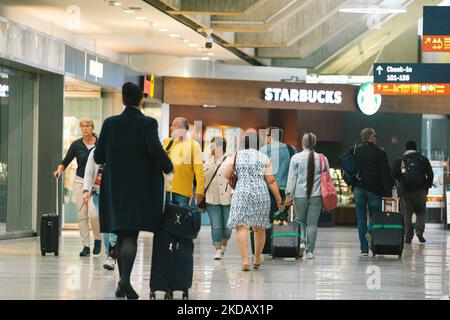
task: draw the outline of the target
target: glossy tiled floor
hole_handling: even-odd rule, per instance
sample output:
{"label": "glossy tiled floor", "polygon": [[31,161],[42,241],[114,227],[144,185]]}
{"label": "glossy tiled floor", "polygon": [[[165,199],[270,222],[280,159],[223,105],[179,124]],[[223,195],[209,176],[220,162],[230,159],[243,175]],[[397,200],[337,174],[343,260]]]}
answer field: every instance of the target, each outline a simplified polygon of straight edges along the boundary
{"label": "glossy tiled floor", "polygon": [[[261,270],[244,273],[240,269],[240,258],[233,238],[223,261],[214,261],[212,257],[213,251],[210,242],[209,227],[204,227],[196,243],[194,281],[190,299],[393,299],[448,299],[450,292],[450,232],[442,230],[428,230],[426,234],[428,241],[426,245],[418,244],[416,238],[412,245],[405,248],[403,260],[393,257],[360,258],[356,229],[350,228],[327,228],[319,229],[315,260],[303,261],[287,260],[273,260],[267,256]],[[117,279],[117,272],[105,271],[101,266],[105,256],[84,258],[79,257],[80,244],[78,234],[73,231],[65,231],[61,241],[61,252],[59,257],[49,256],[41,257],[39,249],[39,238],[0,241],[0,299],[114,299],[114,291]],[[152,235],[143,233],[140,237],[138,252],[131,281],[143,300],[149,297],[149,282]]]}

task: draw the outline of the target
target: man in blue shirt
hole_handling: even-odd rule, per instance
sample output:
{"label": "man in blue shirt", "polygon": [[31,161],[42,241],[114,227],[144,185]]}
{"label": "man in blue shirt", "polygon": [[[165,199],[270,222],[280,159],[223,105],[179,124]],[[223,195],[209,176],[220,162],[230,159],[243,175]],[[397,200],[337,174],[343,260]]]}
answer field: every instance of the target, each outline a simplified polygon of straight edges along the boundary
{"label": "man in blue shirt", "polygon": [[[266,144],[259,150],[268,156],[272,165],[272,171],[277,183],[281,195],[284,200],[285,197],[285,191],[287,183],[288,174],[291,157],[298,152],[291,146],[281,142],[283,138],[281,128],[270,127],[266,129]],[[272,223],[274,213],[278,210],[277,204],[273,196],[271,194],[271,213],[270,218]]]}

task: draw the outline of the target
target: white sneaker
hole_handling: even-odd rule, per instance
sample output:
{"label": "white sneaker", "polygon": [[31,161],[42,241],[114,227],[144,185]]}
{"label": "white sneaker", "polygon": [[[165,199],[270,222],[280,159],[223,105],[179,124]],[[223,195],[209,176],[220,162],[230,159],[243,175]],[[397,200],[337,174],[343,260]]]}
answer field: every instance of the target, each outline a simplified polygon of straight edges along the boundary
{"label": "white sneaker", "polygon": [[103,268],[108,270],[112,270],[111,271],[115,269],[115,262],[114,258],[113,258],[110,256],[108,256],[103,265]]}
{"label": "white sneaker", "polygon": [[222,250],[220,249],[218,250],[216,250],[216,252],[214,256],[214,260],[221,260],[223,256]]}
{"label": "white sneaker", "polygon": [[221,258],[223,259],[226,249],[226,247],[222,246],[221,251]]}
{"label": "white sneaker", "polygon": [[315,257],[313,253],[312,252],[308,252],[307,255],[307,259],[315,259]]}
{"label": "white sneaker", "polygon": [[299,258],[302,258],[304,256],[305,248],[305,244],[303,243],[301,243],[300,246]]}

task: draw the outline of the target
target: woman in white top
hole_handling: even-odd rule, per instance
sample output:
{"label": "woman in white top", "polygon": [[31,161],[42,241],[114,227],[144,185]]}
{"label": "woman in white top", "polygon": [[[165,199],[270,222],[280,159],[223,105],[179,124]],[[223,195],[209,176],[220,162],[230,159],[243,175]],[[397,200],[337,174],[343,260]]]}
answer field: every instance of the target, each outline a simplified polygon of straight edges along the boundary
{"label": "woman in white top", "polygon": [[211,157],[205,162],[204,166],[206,205],[206,209],[211,222],[211,231],[212,241],[216,251],[214,257],[215,260],[221,260],[224,255],[228,241],[231,237],[232,229],[227,227],[227,222],[229,217],[231,201],[231,187],[227,187],[228,181],[224,176],[224,172],[226,168],[226,160],[229,158],[225,155],[227,142],[223,137],[214,137],[211,141]]}
{"label": "woman in white top", "polygon": [[[316,136],[312,133],[307,133],[303,135],[302,144],[303,151],[293,156],[291,160],[290,165],[286,190],[286,203],[290,203],[293,198],[294,202],[295,221],[300,224],[301,233],[300,256],[302,258],[305,248],[307,252],[307,259],[314,259],[314,252],[318,226],[318,222],[322,207],[321,184],[321,174],[326,168],[328,161],[326,157],[314,151],[317,140]],[[320,165],[320,158],[323,157],[322,168]]]}
{"label": "woman in white top", "polygon": [[[90,153],[86,164],[85,173],[83,181],[83,201],[84,205],[88,205],[92,198],[93,206],[98,210],[99,206],[100,188],[100,181],[96,181],[97,176],[100,169],[103,170],[103,165],[97,165],[94,160],[94,156],[95,146]],[[115,258],[114,249],[117,242],[117,235],[113,233],[102,233],[105,250],[107,257],[102,267],[108,270],[115,270]]]}

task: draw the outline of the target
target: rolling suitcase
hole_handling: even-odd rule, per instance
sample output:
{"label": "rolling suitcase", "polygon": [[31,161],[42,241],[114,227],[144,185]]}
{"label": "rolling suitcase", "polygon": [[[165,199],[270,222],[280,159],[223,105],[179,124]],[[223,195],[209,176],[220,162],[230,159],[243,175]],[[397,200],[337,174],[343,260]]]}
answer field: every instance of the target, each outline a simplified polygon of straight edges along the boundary
{"label": "rolling suitcase", "polygon": [[41,232],[40,239],[41,251],[41,255],[44,256],[48,253],[54,253],[55,257],[59,255],[59,240],[60,220],[58,204],[58,179],[56,179],[56,214],[52,213],[42,215],[41,222]]}
{"label": "rolling suitcase", "polygon": [[165,291],[165,300],[173,300],[173,291],[183,291],[183,299],[189,299],[189,294],[188,292],[192,285],[193,271],[193,257],[194,245],[192,239],[182,240],[178,240],[169,233],[162,230],[154,234],[152,257],[150,283],[150,299],[156,299],[156,291]]}
{"label": "rolling suitcase", "polygon": [[298,223],[292,221],[293,219],[293,213],[291,209],[291,221],[286,224],[280,223],[282,224],[274,224],[272,227],[271,244],[272,258],[292,258],[299,259],[300,234],[300,227]]}
{"label": "rolling suitcase", "polygon": [[[373,256],[380,255],[397,255],[401,259],[404,245],[404,216],[402,213],[390,211],[384,211],[382,212],[373,214],[372,219],[372,223],[373,223],[371,232],[372,238],[372,242],[371,244]],[[386,208],[385,202],[387,201],[383,200],[383,208]],[[399,208],[394,205],[394,209]]]}

